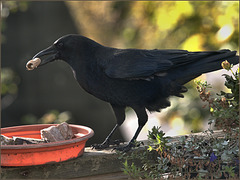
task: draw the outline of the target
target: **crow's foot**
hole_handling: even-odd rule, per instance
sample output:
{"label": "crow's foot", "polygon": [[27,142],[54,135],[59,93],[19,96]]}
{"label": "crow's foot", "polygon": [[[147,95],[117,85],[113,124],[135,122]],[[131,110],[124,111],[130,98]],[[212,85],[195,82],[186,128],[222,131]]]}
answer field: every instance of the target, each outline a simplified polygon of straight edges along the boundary
{"label": "crow's foot", "polygon": [[123,142],[122,140],[113,140],[107,139],[101,144],[95,144],[91,145],[92,149],[102,150],[103,149],[109,148],[110,145],[117,145],[117,147],[120,143],[124,143]]}
{"label": "crow's foot", "polygon": [[105,143],[101,143],[103,144],[93,144],[91,145],[92,149],[100,150],[105,149],[109,147],[109,144]]}
{"label": "crow's foot", "polygon": [[131,150],[131,149],[135,147],[139,147],[141,144],[144,145],[143,142],[139,141],[140,142],[136,141],[133,141],[135,142],[129,142],[129,144],[125,146],[117,147],[113,149],[115,150],[125,152],[127,152]]}

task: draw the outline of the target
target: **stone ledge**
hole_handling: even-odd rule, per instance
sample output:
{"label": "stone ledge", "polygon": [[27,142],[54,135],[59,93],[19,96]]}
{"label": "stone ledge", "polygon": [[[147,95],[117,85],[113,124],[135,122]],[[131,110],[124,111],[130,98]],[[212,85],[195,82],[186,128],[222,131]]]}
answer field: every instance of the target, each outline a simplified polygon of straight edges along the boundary
{"label": "stone ledge", "polygon": [[[71,178],[78,179],[104,179],[105,176],[108,179],[127,179],[127,176],[124,175],[121,170],[122,166],[122,162],[118,158],[118,154],[110,148],[110,149],[101,151],[93,150],[87,146],[83,155],[75,159],[74,159],[59,163],[34,166],[24,167],[1,167],[1,179],[67,179]],[[214,131],[213,137],[222,137],[223,135],[222,131]],[[170,142],[174,142],[178,140],[181,136],[171,137]],[[136,151],[143,151],[145,147],[141,147]],[[204,135],[201,133],[196,133],[193,135]],[[147,144],[147,141],[144,141],[144,144]]]}

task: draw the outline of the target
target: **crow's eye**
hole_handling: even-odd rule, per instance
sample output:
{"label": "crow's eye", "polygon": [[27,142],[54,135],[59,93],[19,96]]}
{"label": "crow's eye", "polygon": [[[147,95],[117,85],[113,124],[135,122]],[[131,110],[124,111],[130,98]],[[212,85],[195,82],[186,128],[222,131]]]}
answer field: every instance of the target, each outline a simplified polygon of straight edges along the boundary
{"label": "crow's eye", "polygon": [[57,48],[62,48],[63,47],[63,43],[61,42],[56,44]]}

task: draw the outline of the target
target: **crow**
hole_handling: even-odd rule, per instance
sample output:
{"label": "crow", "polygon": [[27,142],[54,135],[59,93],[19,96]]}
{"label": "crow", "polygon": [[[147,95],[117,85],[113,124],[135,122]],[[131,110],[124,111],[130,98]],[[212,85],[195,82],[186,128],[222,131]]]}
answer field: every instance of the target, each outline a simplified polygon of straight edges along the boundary
{"label": "crow", "polygon": [[122,125],[125,119],[125,111],[126,107],[132,108],[136,113],[138,120],[138,127],[132,139],[126,146],[117,148],[119,150],[127,151],[134,147],[134,142],[138,136],[141,130],[148,120],[147,110],[151,112],[159,111],[170,106],[169,96],[185,97],[181,94],[187,92],[187,88],[183,85],[204,73],[215,71],[221,69],[221,62],[227,60],[234,65],[239,63],[239,56],[236,55],[236,51],[231,51],[226,49],[215,51],[204,51],[190,52],[186,50],[170,49],[159,50],[157,49],[150,50],[140,49],[120,49],[104,46],[84,36],[74,34],[70,34],[62,37],[55,41],[52,45],[36,54],[32,59],[39,58],[41,61],[39,67],[55,60],[62,60],[69,64],[73,72],[75,78],[83,89],[92,95],[104,101],[110,103],[116,118],[117,122],[113,129],[102,144],[94,144],[95,149],[103,149],[109,147],[111,141],[111,137],[117,128]]}

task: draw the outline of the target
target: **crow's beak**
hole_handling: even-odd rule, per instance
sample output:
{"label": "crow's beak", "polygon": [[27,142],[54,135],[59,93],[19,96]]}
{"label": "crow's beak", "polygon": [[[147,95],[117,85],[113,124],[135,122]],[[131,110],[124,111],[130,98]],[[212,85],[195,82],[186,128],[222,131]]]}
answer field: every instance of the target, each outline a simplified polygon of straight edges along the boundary
{"label": "crow's beak", "polygon": [[41,66],[48,63],[53,61],[57,59],[58,57],[58,52],[56,48],[55,49],[55,45],[54,47],[53,45],[41,51],[35,55],[32,59],[38,58],[41,59],[41,63],[37,66]]}

